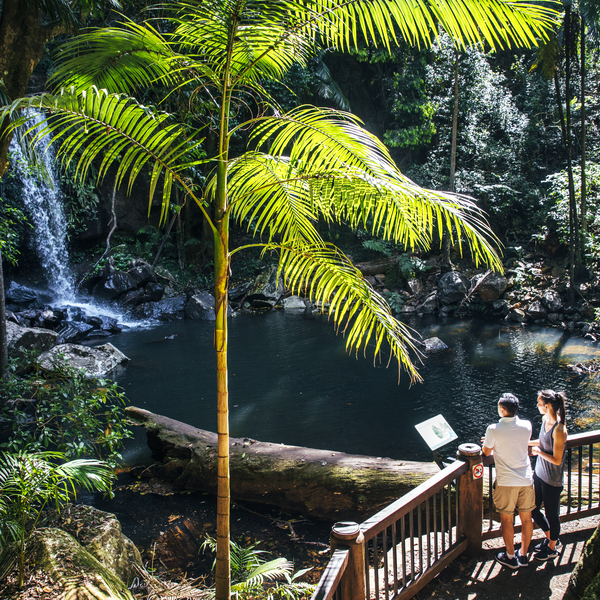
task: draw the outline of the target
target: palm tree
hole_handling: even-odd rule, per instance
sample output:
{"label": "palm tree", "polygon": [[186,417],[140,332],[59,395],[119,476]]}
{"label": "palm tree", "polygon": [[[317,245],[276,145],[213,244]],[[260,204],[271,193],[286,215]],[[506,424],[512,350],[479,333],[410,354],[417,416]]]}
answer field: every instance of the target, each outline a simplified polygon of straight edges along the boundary
{"label": "palm tree", "polygon": [[[439,23],[460,45],[486,42],[493,48],[514,44],[530,46],[553,24],[554,12],[540,5],[502,0],[449,0],[433,3],[423,0],[216,0],[190,1],[161,5],[161,18],[156,27],[151,17],[142,24],[124,21],[120,27],[93,31],[72,40],[62,48],[63,61],[55,76],[60,93],[21,100],[4,109],[8,117],[32,107],[47,111],[46,125],[36,137],[53,133],[63,165],[76,163],[78,177],[85,178],[92,161],[99,165],[100,179],[116,163],[118,185],[126,179],[130,189],[144,167],[151,169],[151,197],[162,184],[162,219],[166,217],[173,184],[201,209],[214,238],[215,346],[217,359],[218,479],[216,598],[223,600],[230,595],[229,530],[229,439],[227,369],[227,297],[231,256],[244,248],[229,249],[229,220],[245,221],[258,240],[252,246],[279,253],[279,266],[288,287],[328,306],[335,323],[346,335],[348,350],[372,348],[376,355],[386,351],[415,379],[419,377],[409,355],[413,349],[410,331],[393,317],[387,303],[369,285],[343,253],[321,239],[314,224],[320,219],[367,226],[375,233],[411,248],[428,248],[435,233],[450,231],[456,244],[467,244],[473,260],[501,269],[494,238],[480,210],[471,199],[419,188],[398,171],[384,146],[347,113],[304,105],[283,115],[264,87],[265,82],[280,81],[293,64],[304,65],[323,45],[343,50],[356,46],[358,39],[388,47],[400,37],[413,44],[430,44]],[[200,116],[190,125],[178,122],[130,97],[152,86],[188,95],[191,106],[200,93],[208,99],[206,124],[199,126]],[[250,132],[247,152],[237,157],[230,149],[230,142],[242,132]],[[201,154],[203,131],[216,135],[216,155],[207,159]],[[212,171],[205,189],[196,185],[193,174],[210,164]],[[237,123],[245,110],[257,115]]]}

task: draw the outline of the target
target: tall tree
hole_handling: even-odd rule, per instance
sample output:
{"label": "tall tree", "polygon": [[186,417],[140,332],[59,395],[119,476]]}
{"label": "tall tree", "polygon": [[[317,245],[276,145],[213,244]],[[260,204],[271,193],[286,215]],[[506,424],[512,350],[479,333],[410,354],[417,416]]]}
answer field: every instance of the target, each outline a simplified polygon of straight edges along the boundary
{"label": "tall tree", "polygon": [[[3,0],[0,6],[0,69],[3,90],[11,100],[24,96],[28,84],[34,69],[41,59],[47,42],[61,34],[74,33],[81,27],[86,16],[91,14],[100,16],[103,6],[107,3],[96,0]],[[3,136],[0,140],[0,176],[4,174],[8,166],[7,157],[10,136]],[[108,0],[115,8],[120,6],[119,0]]]}
{"label": "tall tree", "polygon": [[[555,12],[541,5],[503,0],[450,0],[434,3],[423,0],[272,0],[191,0],[162,6],[161,34],[150,20],[140,25],[125,21],[120,28],[100,29],[74,39],[61,49],[64,60],[55,77],[64,91],[15,102],[2,113],[10,117],[31,106],[47,111],[47,125],[37,137],[52,133],[64,165],[76,161],[78,175],[84,179],[92,161],[99,160],[99,178],[116,162],[119,184],[127,178],[129,189],[144,166],[151,169],[151,196],[162,183],[163,220],[166,216],[173,184],[201,209],[214,237],[215,345],[217,364],[218,490],[216,595],[219,600],[229,598],[229,447],[227,351],[227,300],[231,256],[244,248],[229,249],[229,220],[247,223],[251,232],[265,237],[250,245],[279,253],[280,267],[288,287],[328,306],[334,322],[346,332],[348,349],[357,350],[371,344],[376,355],[388,351],[415,379],[419,377],[411,361],[411,335],[403,324],[394,319],[388,306],[340,251],[322,240],[315,226],[319,218],[369,227],[377,234],[412,248],[430,246],[434,231],[453,230],[458,244],[468,244],[473,260],[502,268],[494,249],[495,240],[476,204],[467,198],[419,188],[398,171],[384,146],[346,112],[303,106],[284,114],[266,91],[264,82],[280,81],[293,64],[304,65],[323,45],[345,50],[356,45],[359,38],[388,48],[400,35],[412,44],[429,44],[439,23],[462,45],[485,42],[494,47],[513,44],[532,46],[553,22]],[[210,96],[213,110],[204,123],[200,114],[194,124],[179,123],[127,96],[158,84],[168,93],[184,89],[193,104],[196,93]],[[213,174],[203,189],[194,180],[194,172],[207,162],[198,155],[204,128],[213,127],[218,141],[216,154],[209,159]],[[249,132],[249,149],[236,157],[231,144],[241,131]],[[256,116],[237,122],[244,109],[253,107]]]}

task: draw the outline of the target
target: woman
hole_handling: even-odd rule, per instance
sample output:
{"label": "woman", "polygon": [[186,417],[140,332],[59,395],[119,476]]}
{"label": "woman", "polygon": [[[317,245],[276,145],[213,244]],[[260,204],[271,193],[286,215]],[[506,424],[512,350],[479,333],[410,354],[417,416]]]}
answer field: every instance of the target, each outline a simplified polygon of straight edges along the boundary
{"label": "woman", "polygon": [[[532,454],[537,457],[534,475],[535,497],[536,507],[532,513],[533,520],[545,532],[546,538],[540,545],[536,546],[535,558],[544,561],[557,557],[558,553],[556,549],[560,528],[560,497],[563,486],[563,474],[566,452],[567,430],[565,424],[565,402],[566,398],[564,392],[555,392],[551,390],[544,390],[538,393],[537,406],[539,411],[543,416],[539,439],[529,443],[533,446]],[[545,516],[540,510],[542,503],[544,504]]]}

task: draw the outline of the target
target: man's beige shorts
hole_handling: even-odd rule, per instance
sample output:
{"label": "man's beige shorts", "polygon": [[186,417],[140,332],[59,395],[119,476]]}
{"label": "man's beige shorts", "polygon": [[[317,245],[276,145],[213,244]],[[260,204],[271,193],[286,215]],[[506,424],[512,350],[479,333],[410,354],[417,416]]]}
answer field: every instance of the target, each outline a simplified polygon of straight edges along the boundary
{"label": "man's beige shorts", "polygon": [[531,512],[535,507],[535,493],[533,484],[530,486],[498,486],[494,482],[493,497],[493,501],[496,509],[499,513],[506,514],[513,514],[516,508],[520,512]]}

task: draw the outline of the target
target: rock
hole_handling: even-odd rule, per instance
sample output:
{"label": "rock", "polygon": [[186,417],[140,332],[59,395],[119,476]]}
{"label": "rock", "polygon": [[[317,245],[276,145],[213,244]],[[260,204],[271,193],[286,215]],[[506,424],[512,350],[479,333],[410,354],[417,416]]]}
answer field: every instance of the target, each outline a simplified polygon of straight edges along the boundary
{"label": "rock", "polygon": [[143,289],[135,289],[127,292],[119,298],[118,303],[121,306],[125,308],[128,307],[133,307],[139,305],[144,301],[149,302],[151,300],[147,299],[145,293]]}
{"label": "rock", "polygon": [[565,268],[556,266],[552,268],[551,272],[551,276],[554,278],[560,278],[564,277],[566,273],[566,269]]}
{"label": "rock", "polygon": [[156,302],[162,300],[165,292],[164,286],[158,283],[154,282],[150,282],[146,284],[144,290],[145,298],[147,298],[147,301]]}
{"label": "rock", "polygon": [[508,314],[510,310],[510,306],[507,300],[496,300],[492,305],[492,310],[494,315],[500,317],[504,317]]}
{"label": "rock", "polygon": [[270,298],[262,294],[249,294],[246,298],[243,304],[244,308],[249,308],[262,310],[267,309],[269,310],[275,307],[277,300],[274,298]]}
{"label": "rock", "polygon": [[562,310],[563,304],[562,300],[559,294],[555,291],[551,290],[546,290],[541,300],[550,313],[557,313]]}
{"label": "rock", "polygon": [[587,541],[579,560],[572,573],[563,600],[593,600],[599,597],[600,587],[600,525],[598,525],[591,538]]}
{"label": "rock", "polygon": [[60,344],[40,355],[37,361],[40,367],[48,371],[53,371],[65,365],[83,370],[88,378],[102,378],[119,365],[130,360],[112,344],[108,343],[94,348],[73,344]]}
{"label": "rock", "polygon": [[6,301],[17,304],[29,304],[37,300],[37,296],[36,292],[29,288],[20,285],[13,281],[10,284],[8,289],[5,294]]}
{"label": "rock", "polygon": [[595,319],[596,315],[596,310],[593,305],[588,304],[586,304],[580,308],[579,312],[583,318],[587,320],[591,320]]}
{"label": "rock", "polygon": [[133,285],[137,288],[142,287],[149,283],[156,283],[157,279],[156,274],[149,264],[141,259],[137,259],[133,264],[134,266],[127,271],[127,272]]}
{"label": "rock", "polygon": [[140,553],[131,540],[122,533],[121,525],[114,514],[108,513],[91,506],[83,505],[72,505],[55,517],[57,523],[65,531],[75,536],[83,547],[124,583],[130,583],[137,575],[134,565],[142,567],[142,561]]}
{"label": "rock", "polygon": [[506,290],[508,285],[508,282],[506,278],[498,273],[493,272],[489,274],[480,282],[482,275],[473,277],[472,285],[477,285],[477,292],[483,302],[493,302],[499,299]]}
{"label": "rock", "polygon": [[185,309],[185,318],[189,320],[201,320],[214,321],[215,319],[214,309],[215,303],[215,299],[213,295],[207,292],[198,292],[188,299]]}
{"label": "rock", "polygon": [[286,298],[282,301],[283,308],[287,311],[301,311],[306,309],[306,305],[305,300],[297,296],[291,296]]}
{"label": "rock", "polygon": [[452,271],[443,275],[438,282],[438,297],[441,303],[447,305],[453,304],[459,302],[465,297],[469,287],[469,280],[457,271]]}
{"label": "rock", "polygon": [[137,287],[133,278],[126,272],[118,271],[109,275],[105,280],[94,287],[94,295],[96,295],[109,300],[115,299],[129,291],[133,290]]}
{"label": "rock", "polygon": [[518,322],[523,323],[527,322],[528,318],[524,310],[520,308],[512,308],[509,312],[507,319]]}
{"label": "rock", "polygon": [[272,298],[278,301],[285,291],[282,277],[277,277],[277,266],[273,266],[269,269],[265,269],[256,279],[252,287],[248,292],[248,295],[262,295],[268,298]]}
{"label": "rock", "polygon": [[81,341],[86,338],[88,334],[94,329],[93,325],[82,322],[72,321],[64,324],[62,328],[58,332],[59,338],[58,343],[74,343],[78,341]]}
{"label": "rock", "polygon": [[84,549],[72,535],[60,529],[54,528],[45,528],[35,531],[33,538],[33,543],[36,567],[48,573],[52,580],[60,582],[66,591],[65,597],[80,600],[134,600],[127,586],[127,583],[122,581],[89,552]]}
{"label": "rock", "polygon": [[559,313],[549,313],[547,318],[550,323],[554,324],[558,324],[562,321],[561,316]]}
{"label": "rock", "polygon": [[437,295],[434,291],[433,293],[426,297],[425,300],[416,307],[416,312],[424,314],[432,314],[438,310],[438,304]]}
{"label": "rock", "polygon": [[237,300],[247,295],[254,285],[254,281],[249,280],[239,283],[233,286],[229,289],[228,294],[229,298],[233,300]]}
{"label": "rock", "polygon": [[449,349],[448,347],[439,337],[433,337],[424,340],[425,348],[426,352],[435,352]]}
{"label": "rock", "polygon": [[531,303],[527,309],[527,315],[531,318],[535,320],[541,319],[545,319],[549,313],[545,307],[539,300],[535,300],[535,301]]}
{"label": "rock", "polygon": [[406,284],[407,290],[413,295],[417,295],[421,293],[423,289],[423,285],[420,279],[415,278],[407,280]]}
{"label": "rock", "polygon": [[148,319],[152,318],[164,321],[178,320],[185,318],[185,312],[186,298],[178,296],[164,299],[158,302],[146,302],[139,305],[133,309],[132,314],[135,318]]}
{"label": "rock", "polygon": [[408,305],[403,305],[397,309],[397,313],[401,314],[405,314],[416,313],[417,311],[416,307]]}
{"label": "rock", "polygon": [[58,334],[51,330],[36,328],[23,327],[10,321],[6,322],[8,351],[9,355],[18,355],[30,350],[43,351],[49,350],[58,343]]}
{"label": "rock", "polygon": [[107,332],[111,334],[121,333],[122,327],[119,326],[117,320],[113,318],[101,316],[94,316],[86,318],[86,322],[94,327],[94,329],[99,329]]}

